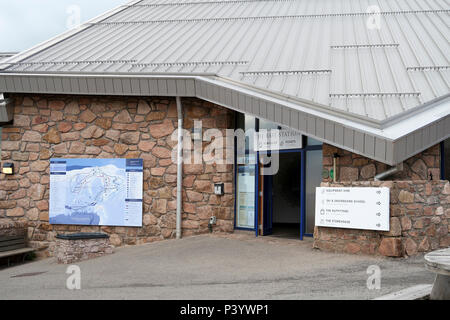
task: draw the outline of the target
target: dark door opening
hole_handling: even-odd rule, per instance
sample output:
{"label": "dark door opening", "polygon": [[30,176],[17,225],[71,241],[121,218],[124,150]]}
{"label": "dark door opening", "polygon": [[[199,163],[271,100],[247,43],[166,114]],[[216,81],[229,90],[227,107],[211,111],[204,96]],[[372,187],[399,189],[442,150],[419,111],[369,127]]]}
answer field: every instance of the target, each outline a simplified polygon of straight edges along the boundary
{"label": "dark door opening", "polygon": [[301,152],[281,152],[279,155],[279,168],[278,173],[272,176],[264,176],[264,204],[263,213],[264,217],[263,222],[263,235],[270,235],[278,237],[300,239],[301,209]]}

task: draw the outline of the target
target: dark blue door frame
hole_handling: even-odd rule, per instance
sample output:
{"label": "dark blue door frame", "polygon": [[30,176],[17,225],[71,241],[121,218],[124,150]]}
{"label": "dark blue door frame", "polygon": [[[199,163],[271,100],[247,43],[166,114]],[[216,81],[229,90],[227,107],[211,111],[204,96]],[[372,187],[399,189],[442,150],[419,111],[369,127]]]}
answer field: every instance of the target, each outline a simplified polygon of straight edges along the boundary
{"label": "dark blue door frame", "polygon": [[[307,136],[303,136],[303,149],[275,150],[269,152],[285,153],[294,152],[300,152],[301,156],[300,199],[300,240],[303,240],[303,236],[312,237],[313,234],[305,232],[306,224],[306,203],[305,199],[306,189],[306,152],[314,150],[322,150],[322,145],[307,145]],[[237,217],[237,210],[236,206],[237,202],[237,185],[235,185],[234,192],[234,205],[235,209],[234,220],[234,228],[244,230],[254,231],[257,238],[259,234],[259,188],[260,152],[256,152],[255,177],[255,183],[254,228],[250,228],[238,227],[236,219]],[[235,145],[234,156],[235,169],[234,170],[234,181],[236,184],[238,171],[236,145],[236,137],[233,145]],[[259,130],[259,119],[255,118],[255,129],[257,133]],[[237,112],[235,115],[235,121],[237,118]],[[268,152],[261,152],[261,154],[265,154]]]}
{"label": "dark blue door frame", "polygon": [[[314,150],[321,150],[323,146],[317,145],[312,146],[308,146],[302,149],[281,150],[277,151],[269,151],[272,152],[283,153],[296,152],[300,152],[301,156],[300,199],[300,238],[302,241],[304,237],[311,237],[314,235],[310,233],[306,233],[305,229],[306,227],[306,203],[305,199],[306,185],[306,152]],[[235,229],[250,230],[254,230],[256,238],[259,234],[259,181],[260,159],[260,154],[267,154],[267,152],[257,152],[257,161],[255,173],[255,206],[254,228],[246,228],[238,227],[236,221],[236,208],[235,211],[235,221],[234,225]],[[236,207],[237,191],[237,187],[235,187],[235,209]],[[238,165],[236,165],[235,176],[235,180],[236,182],[237,169]]]}
{"label": "dark blue door frame", "polygon": [[263,210],[270,210],[270,212],[268,213],[263,212],[263,227],[262,234],[263,236],[267,235],[272,234],[272,228],[273,208],[272,204],[273,204],[272,200],[273,194],[272,188],[273,184],[273,175],[267,175],[262,177],[264,181],[263,186]]}
{"label": "dark blue door frame", "polygon": [[[300,240],[303,240],[304,234],[305,219],[304,210],[305,210],[304,199],[305,175],[304,176],[305,170],[304,162],[305,158],[305,149],[289,149],[287,150],[280,150],[262,151],[258,151],[257,173],[259,173],[260,164],[259,161],[259,154],[266,154],[270,152],[271,154],[276,153],[301,153],[301,160],[300,167],[301,165],[300,182]],[[266,212],[267,208],[263,208],[263,221],[270,221],[272,224],[273,216],[273,211],[272,206],[273,202],[270,198],[270,209],[269,207],[270,212]],[[270,217],[264,217],[269,213]],[[271,229],[272,227],[270,224],[269,228]],[[272,190],[267,191],[270,193]],[[272,187],[270,185],[270,190]],[[263,201],[266,203],[266,200]]]}
{"label": "dark blue door frame", "polygon": [[256,161],[255,180],[255,204],[254,206],[255,210],[254,214],[255,236],[258,237],[259,227],[259,152],[258,152],[256,157]]}

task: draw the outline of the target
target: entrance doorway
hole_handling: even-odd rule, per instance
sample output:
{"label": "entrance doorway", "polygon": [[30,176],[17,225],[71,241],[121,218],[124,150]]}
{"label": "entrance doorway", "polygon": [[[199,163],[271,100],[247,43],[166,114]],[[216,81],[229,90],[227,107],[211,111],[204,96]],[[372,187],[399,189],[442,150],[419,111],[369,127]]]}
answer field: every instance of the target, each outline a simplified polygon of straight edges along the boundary
{"label": "entrance doorway", "polygon": [[279,153],[279,168],[277,173],[273,175],[267,175],[262,177],[263,181],[262,188],[263,188],[262,223],[262,235],[269,235],[277,237],[300,239],[301,235],[301,152],[291,151],[293,152],[285,151]]}

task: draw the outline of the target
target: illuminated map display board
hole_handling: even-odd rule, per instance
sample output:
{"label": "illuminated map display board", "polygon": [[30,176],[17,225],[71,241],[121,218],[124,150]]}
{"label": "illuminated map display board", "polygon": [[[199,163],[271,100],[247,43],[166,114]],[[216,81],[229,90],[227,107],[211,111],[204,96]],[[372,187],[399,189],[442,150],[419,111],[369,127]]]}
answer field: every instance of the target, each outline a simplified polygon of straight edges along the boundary
{"label": "illuminated map display board", "polygon": [[237,208],[237,226],[245,228],[254,228],[255,222],[255,174],[256,170],[254,165],[243,165],[238,167],[237,184],[238,189],[236,202]]}
{"label": "illuminated map display board", "polygon": [[358,229],[385,231],[389,231],[389,188],[384,187],[380,188],[360,187],[343,188],[323,187],[316,187],[316,201],[315,226]]}
{"label": "illuminated map display board", "polygon": [[143,159],[50,159],[50,191],[49,220],[51,224],[88,225],[121,226],[133,226],[138,227],[142,226],[143,184]]}

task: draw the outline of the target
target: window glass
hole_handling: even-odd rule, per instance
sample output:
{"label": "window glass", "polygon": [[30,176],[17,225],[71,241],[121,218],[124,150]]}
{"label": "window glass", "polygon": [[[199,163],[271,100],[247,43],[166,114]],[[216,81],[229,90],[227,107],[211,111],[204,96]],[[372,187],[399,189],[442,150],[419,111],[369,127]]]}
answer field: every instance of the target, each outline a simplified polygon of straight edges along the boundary
{"label": "window glass", "polygon": [[307,145],[309,146],[316,145],[320,145],[324,144],[322,142],[317,140],[310,137],[307,137]]}
{"label": "window glass", "polygon": [[235,134],[236,140],[235,146],[236,150],[236,226],[242,228],[249,228],[254,229],[255,225],[255,207],[256,157],[256,153],[254,150],[254,137],[256,118],[239,113],[237,117],[237,129],[242,129],[242,131]]}
{"label": "window glass", "polygon": [[305,196],[306,204],[305,206],[306,210],[305,215],[306,225],[305,229],[306,233],[311,234],[314,232],[315,220],[315,197],[316,187],[320,187],[320,184],[322,180],[322,150],[313,150],[306,152],[306,171]]}
{"label": "window glass", "polygon": [[236,213],[236,226],[243,228],[254,228],[255,216],[255,174],[256,170],[255,165],[239,165],[238,167],[236,180],[237,186]]}
{"label": "window glass", "polygon": [[450,139],[448,139],[444,141],[444,148],[442,158],[444,170],[443,176],[445,180],[450,180]]}
{"label": "window glass", "polygon": [[273,122],[262,119],[260,119],[259,122],[259,130],[264,129],[268,130],[273,129],[280,129],[281,127],[275,123]]}
{"label": "window glass", "polygon": [[236,129],[241,129],[241,131],[237,130],[235,133],[236,141],[236,146],[237,164],[256,164],[256,153],[254,149],[254,140],[255,126],[256,118],[251,116],[245,115],[241,113],[238,113],[237,121],[237,125]]}

